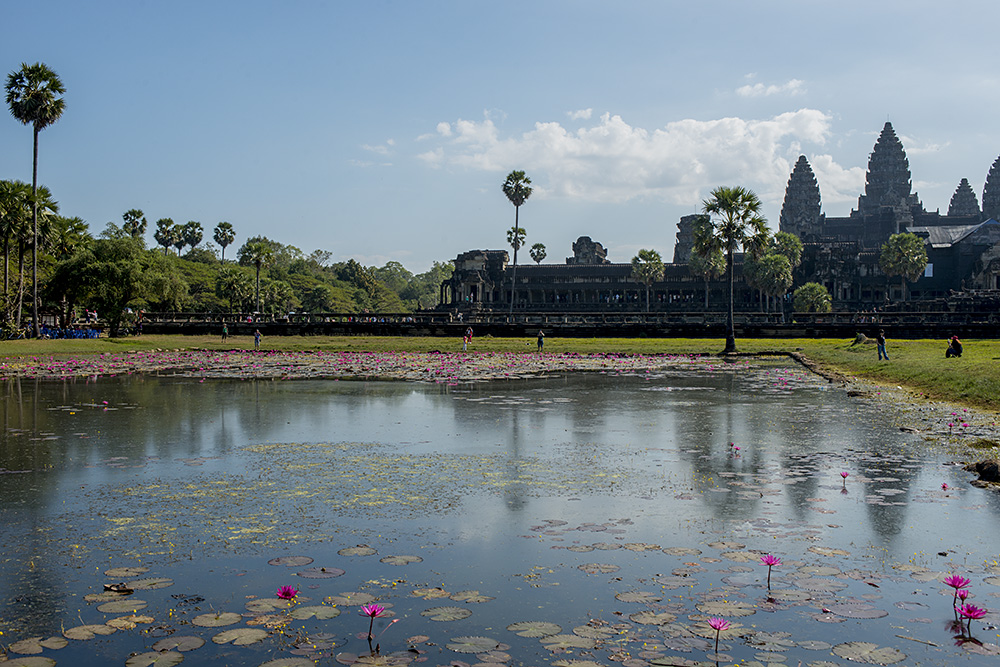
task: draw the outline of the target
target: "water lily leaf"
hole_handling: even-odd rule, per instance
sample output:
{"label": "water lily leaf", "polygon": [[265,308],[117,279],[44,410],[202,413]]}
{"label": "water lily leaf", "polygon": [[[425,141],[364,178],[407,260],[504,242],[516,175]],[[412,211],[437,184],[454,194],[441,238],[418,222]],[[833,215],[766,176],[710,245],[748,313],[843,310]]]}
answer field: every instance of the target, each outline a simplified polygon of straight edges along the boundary
{"label": "water lily leaf", "polygon": [[795,641],[791,639],[791,633],[783,632],[756,632],[747,640],[749,645],[764,651],[775,652],[783,652],[797,645]]}
{"label": "water lily leaf", "polygon": [[559,660],[552,663],[553,667],[605,667],[602,663],[586,660]]}
{"label": "water lily leaf", "polygon": [[154,618],[147,615],[128,615],[107,620],[105,624],[109,626],[120,630],[131,629],[135,628],[139,624],[152,623]]}
{"label": "water lily leaf", "polygon": [[537,621],[529,621],[515,623],[508,625],[506,629],[522,637],[531,638],[539,638],[558,634],[562,631],[562,627],[554,623]]}
{"label": "water lily leaf", "polygon": [[322,579],[338,577],[344,575],[346,570],[330,567],[314,567],[298,572],[297,576],[305,578],[316,579]]}
{"label": "water lily leaf", "polygon": [[794,585],[799,588],[810,591],[821,592],[836,592],[848,587],[847,583],[841,580],[816,577],[807,577],[794,581]]}
{"label": "water lily leaf", "polygon": [[623,602],[646,603],[653,603],[661,601],[663,598],[655,593],[647,592],[632,591],[620,593],[615,596],[618,600]]}
{"label": "water lily leaf", "polygon": [[737,550],[744,549],[746,545],[742,543],[734,541],[718,541],[716,542],[708,543],[707,546],[720,550]]}
{"label": "water lily leaf", "polygon": [[438,587],[434,588],[430,588],[416,589],[412,591],[412,595],[427,599],[444,598],[449,597],[450,594],[442,588]]}
{"label": "water lily leaf", "polygon": [[422,562],[422,558],[417,556],[407,555],[400,555],[398,556],[387,556],[380,559],[380,562],[392,565],[401,566],[411,563]]}
{"label": "water lily leaf", "polygon": [[192,619],[192,624],[201,627],[220,627],[233,624],[239,622],[243,616],[234,612],[222,612],[220,613],[211,613],[199,615]]}
{"label": "water lily leaf", "polygon": [[855,641],[835,645],[832,650],[835,655],[851,661],[882,665],[892,664],[904,660],[907,656],[897,649],[890,647],[880,647],[875,643]]}
{"label": "water lily leaf", "polygon": [[466,591],[460,591],[451,595],[450,599],[463,602],[472,603],[481,603],[496,599],[492,597],[483,595],[478,590],[468,590]]}
{"label": "water lily leaf", "polygon": [[279,557],[269,560],[267,564],[275,566],[300,567],[311,564],[314,559],[306,556],[286,556],[284,557]]}
{"label": "water lily leaf", "polygon": [[338,551],[338,554],[344,556],[368,556],[377,554],[377,550],[367,545],[356,545],[358,546],[345,548]]}
{"label": "water lily leaf", "polygon": [[877,608],[869,604],[861,603],[847,603],[843,604],[829,605],[826,609],[831,613],[848,618],[863,619],[873,619],[888,616],[888,612]]}
{"label": "water lily leaf", "polygon": [[326,597],[324,601],[328,603],[343,606],[361,606],[369,604],[376,601],[376,597],[370,594],[362,592],[345,592],[338,595]]}
{"label": "water lily leaf", "polygon": [[798,572],[812,576],[833,576],[841,573],[840,569],[836,567],[830,566],[805,565],[798,568]]}
{"label": "water lily leaf", "polygon": [[386,655],[367,655],[359,656],[353,664],[368,667],[400,667],[407,664],[412,661],[414,656],[406,653],[400,653],[398,652]]}
{"label": "water lily leaf", "polygon": [[744,550],[742,551],[730,551],[720,554],[720,557],[736,562],[745,563],[758,563],[761,556],[764,555],[763,552],[752,550]]}
{"label": "water lily leaf", "polygon": [[203,646],[206,642],[203,638],[195,636],[172,636],[161,639],[153,644],[152,648],[156,651],[165,651],[174,650],[184,652],[195,650]]}
{"label": "water lily leaf", "polygon": [[131,657],[125,662],[126,667],[172,667],[180,663],[184,660],[183,654],[173,651],[168,651],[164,652],[146,652]]}
{"label": "water lily leaf", "polygon": [[[693,634],[703,638],[715,639],[717,631],[709,625],[707,621],[701,621],[690,626],[690,630]],[[731,623],[729,628],[718,632],[719,638],[727,640],[732,639],[741,635],[745,632],[745,626],[738,623]],[[668,642],[675,642],[686,638],[679,638],[675,640],[668,640]],[[670,646],[676,650],[676,646]]]}
{"label": "water lily leaf", "polygon": [[826,642],[818,640],[805,640],[803,641],[797,641],[795,645],[808,650],[826,650],[830,649],[832,645]]}
{"label": "water lily leaf", "polygon": [[573,629],[573,633],[579,636],[594,639],[607,639],[616,635],[617,631],[613,628],[607,625],[602,625],[598,626],[592,625],[577,626]]}
{"label": "water lily leaf", "polygon": [[622,544],[614,543],[600,542],[602,543],[595,543],[591,546],[595,549],[602,550],[617,550],[622,548]]}
{"label": "water lily leaf", "polygon": [[715,600],[697,604],[696,608],[700,611],[711,616],[732,617],[742,617],[752,615],[757,611],[752,606],[746,603],[721,600]]}
{"label": "water lily leaf", "polygon": [[462,637],[452,638],[450,642],[446,645],[449,649],[459,653],[465,653],[472,654],[485,652],[495,650],[500,644],[497,640],[490,638],[478,636],[464,636]]}
{"label": "water lily leaf", "polygon": [[108,570],[104,572],[105,576],[113,578],[127,578],[139,576],[149,571],[149,568],[145,567],[116,567]]}
{"label": "water lily leaf", "polygon": [[471,616],[472,612],[468,609],[460,607],[448,606],[438,607],[425,610],[419,613],[423,616],[431,618],[431,620],[444,622],[460,620]]}
{"label": "water lily leaf", "polygon": [[45,638],[39,636],[18,641],[10,645],[9,651],[20,654],[34,654],[41,653],[45,648],[56,650],[63,648],[69,643],[64,637],[56,636]]}
{"label": "water lily leaf", "polygon": [[807,549],[807,551],[824,556],[849,556],[850,552],[837,548],[831,548],[819,546],[812,546]]}
{"label": "water lily leaf", "polygon": [[231,643],[237,646],[251,645],[260,641],[267,637],[269,633],[264,630],[256,628],[237,628],[221,632],[212,637],[212,641],[217,644],[226,644]]}
{"label": "water lily leaf", "polygon": [[55,660],[48,657],[38,656],[27,656],[14,658],[2,663],[6,667],[53,667],[57,664]]}
{"label": "water lily leaf", "polygon": [[588,564],[583,564],[576,567],[581,570],[589,574],[607,574],[619,571],[621,567],[611,564],[607,564],[592,563]]}
{"label": "water lily leaf", "polygon": [[648,625],[665,625],[673,622],[677,619],[676,615],[668,612],[654,612],[650,610],[645,610],[629,615],[629,619],[637,623]]}
{"label": "water lily leaf", "polygon": [[662,552],[668,555],[675,556],[696,556],[701,555],[702,552],[698,549],[685,547],[669,547],[662,549]]}
{"label": "water lily leaf", "polygon": [[596,645],[595,640],[577,635],[573,634],[557,634],[540,638],[540,642],[550,651],[556,651],[575,648],[586,649],[593,649]]}
{"label": "water lily leaf", "polygon": [[93,639],[96,635],[100,635],[104,636],[109,635],[115,632],[115,628],[102,624],[97,625],[86,625],[76,626],[68,629],[63,632],[63,636],[70,639],[83,641]]}
{"label": "water lily leaf", "polygon": [[289,608],[293,603],[292,601],[279,598],[257,598],[259,599],[248,600],[245,605],[248,611],[256,613],[268,613]]}
{"label": "water lily leaf", "polygon": [[[282,658],[271,660],[261,664],[259,667],[315,667],[315,661],[304,658],[295,657],[291,658]],[[345,663],[349,665],[353,663]]]}
{"label": "water lily leaf", "polygon": [[640,552],[645,551],[660,550],[661,548],[659,545],[646,543],[625,543],[623,546],[624,549],[632,551]]}
{"label": "water lily leaf", "polygon": [[305,606],[297,607],[290,612],[290,616],[298,620],[306,620],[312,618],[319,620],[328,620],[339,616],[341,612],[339,608],[329,605],[316,605],[312,606]]}
{"label": "water lily leaf", "polygon": [[174,583],[172,579],[166,578],[147,578],[129,582],[129,586],[134,590],[151,590],[165,588],[173,585]]}
{"label": "water lily leaf", "polygon": [[983,579],[983,582],[992,585],[996,586],[1000,586],[1000,576],[991,576]]}
{"label": "water lily leaf", "polygon": [[84,600],[89,603],[98,602],[103,602],[121,599],[127,595],[119,592],[108,591],[104,591],[99,593],[92,593],[84,596]]}
{"label": "water lily leaf", "polygon": [[697,585],[697,580],[695,578],[682,576],[674,576],[663,576],[654,578],[654,581],[667,589],[675,589],[684,587]]}
{"label": "water lily leaf", "polygon": [[594,551],[594,547],[590,545],[574,545],[566,548],[569,551],[577,553],[585,553]]}
{"label": "water lily leaf", "polygon": [[147,602],[129,597],[129,598],[108,602],[97,607],[97,610],[103,613],[112,613],[116,614],[134,612],[144,609],[148,606]]}

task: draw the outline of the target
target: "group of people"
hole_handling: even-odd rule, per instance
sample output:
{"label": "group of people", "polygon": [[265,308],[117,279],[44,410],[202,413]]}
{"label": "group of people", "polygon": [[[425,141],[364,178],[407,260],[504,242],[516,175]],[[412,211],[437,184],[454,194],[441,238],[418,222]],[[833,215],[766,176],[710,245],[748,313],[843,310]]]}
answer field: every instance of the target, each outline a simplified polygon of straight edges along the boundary
{"label": "group of people", "polygon": [[[469,344],[472,340],[473,336],[473,330],[471,326],[465,330],[463,338],[462,351],[466,352]],[[539,330],[537,336],[537,352],[543,352],[545,333],[541,330]]]}
{"label": "group of people", "polygon": [[[953,335],[949,340],[948,346],[945,353],[946,358],[961,357],[963,353],[963,345],[957,335]],[[885,331],[880,329],[876,337],[876,342],[879,361],[883,360],[889,360],[889,356],[886,349]]]}
{"label": "group of people", "polygon": [[[261,333],[259,329],[255,329],[253,336],[254,336],[254,350],[260,350]],[[221,335],[222,342],[226,342],[228,338],[229,334],[228,325],[223,321]]]}

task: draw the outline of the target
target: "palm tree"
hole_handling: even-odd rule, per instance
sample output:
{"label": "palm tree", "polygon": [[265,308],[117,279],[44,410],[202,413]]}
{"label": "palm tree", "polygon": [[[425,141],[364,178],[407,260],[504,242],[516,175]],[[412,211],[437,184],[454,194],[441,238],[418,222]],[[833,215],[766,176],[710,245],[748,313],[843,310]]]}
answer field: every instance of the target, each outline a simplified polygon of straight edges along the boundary
{"label": "palm tree", "polygon": [[253,241],[245,244],[240,250],[240,258],[246,263],[252,264],[256,270],[255,293],[256,312],[260,312],[260,272],[262,267],[269,264],[272,260],[274,255],[273,249],[269,244],[258,241]]}
{"label": "palm tree", "polygon": [[924,240],[912,233],[898,233],[891,236],[881,248],[879,263],[881,269],[890,277],[897,275],[901,277],[902,300],[906,301],[906,281],[915,282],[924,274],[928,261]]}
{"label": "palm tree", "polygon": [[664,271],[664,267],[660,253],[654,250],[648,249],[640,249],[635,257],[631,259],[632,267],[632,274],[635,279],[645,285],[646,289],[646,312],[648,313],[650,309],[650,287],[657,279],[661,279]]}
{"label": "palm tree", "polygon": [[515,170],[509,173],[502,187],[504,194],[515,207],[515,225],[508,232],[508,242],[513,246],[513,266],[511,284],[511,290],[510,313],[512,313],[515,300],[517,255],[517,251],[523,242],[525,235],[524,230],[519,227],[519,209],[532,194],[531,179],[525,175],[524,171]]}
{"label": "palm tree", "polygon": [[224,263],[224,256],[225,250],[228,245],[232,244],[235,239],[235,233],[233,227],[229,222],[224,221],[219,223],[214,230],[214,240],[222,249],[221,261]]}
{"label": "palm tree", "polygon": [[757,195],[750,190],[739,186],[733,187],[721,186],[713,190],[709,199],[703,201],[703,212],[709,216],[709,222],[697,228],[694,249],[698,254],[707,255],[716,250],[725,252],[728,289],[727,330],[724,354],[734,353],[736,349],[733,312],[734,264],[734,253],[741,247],[752,252],[763,245],[767,237],[766,219],[760,213],[762,204]]}
{"label": "palm tree", "polygon": [[545,259],[547,255],[546,246],[541,243],[536,243],[531,246],[529,253],[533,261],[534,261],[538,264]]}
{"label": "palm tree", "polygon": [[122,229],[134,239],[142,239],[147,229],[147,221],[142,210],[138,209],[131,209],[122,214],[123,222]]}
{"label": "palm tree", "polygon": [[163,218],[156,221],[157,228],[154,234],[154,238],[160,246],[164,247],[164,257],[167,253],[169,247],[173,245],[177,231],[174,222],[171,218]]}
{"label": "palm tree", "polygon": [[0,181],[0,236],[3,240],[4,270],[4,316],[8,321],[12,320],[10,307],[12,303],[10,299],[9,264],[11,241],[16,242],[26,231],[27,222],[28,218],[26,214],[30,207],[31,188],[28,184],[18,181]]}
{"label": "palm tree", "polygon": [[192,250],[203,240],[203,227],[198,221],[190,221],[181,228],[181,234],[186,245],[190,246]]}
{"label": "palm tree", "polygon": [[[9,73],[6,88],[6,101],[13,116],[25,125],[31,124],[33,128],[32,196],[34,201],[37,188],[38,141],[40,131],[58,120],[64,109],[65,103],[61,95],[65,92],[65,88],[55,73],[41,62],[29,66],[23,62],[21,70]],[[38,315],[37,243],[32,241],[33,255],[33,322],[34,334],[36,338],[40,336],[40,325]],[[33,206],[32,221],[33,236],[37,239],[38,231],[37,206]]]}

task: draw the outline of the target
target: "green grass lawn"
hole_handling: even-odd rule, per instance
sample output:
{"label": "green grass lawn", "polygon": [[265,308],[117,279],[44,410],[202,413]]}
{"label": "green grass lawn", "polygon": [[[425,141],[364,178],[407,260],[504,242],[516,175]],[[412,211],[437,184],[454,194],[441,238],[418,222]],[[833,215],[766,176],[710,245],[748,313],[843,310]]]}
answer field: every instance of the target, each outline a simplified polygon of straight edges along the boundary
{"label": "green grass lawn", "polygon": [[[966,340],[964,357],[946,360],[944,354],[947,343],[943,340],[889,340],[888,347],[891,361],[878,362],[874,342],[853,345],[853,340],[817,339],[737,339],[737,347],[741,353],[799,352],[825,369],[879,383],[903,386],[928,397],[996,410],[1000,407],[1000,340]],[[224,345],[218,336],[150,336],[138,338],[67,340],[28,340],[0,342],[0,359],[156,350],[227,349],[253,349],[252,336],[231,336]],[[461,340],[457,338],[347,336],[335,337],[290,337],[264,337],[261,349],[283,351],[379,351],[446,352],[461,350]],[[721,339],[678,339],[568,338],[548,337],[545,343],[545,353],[716,354],[723,348]],[[535,338],[493,338],[475,337],[469,352],[529,352],[535,349]]]}

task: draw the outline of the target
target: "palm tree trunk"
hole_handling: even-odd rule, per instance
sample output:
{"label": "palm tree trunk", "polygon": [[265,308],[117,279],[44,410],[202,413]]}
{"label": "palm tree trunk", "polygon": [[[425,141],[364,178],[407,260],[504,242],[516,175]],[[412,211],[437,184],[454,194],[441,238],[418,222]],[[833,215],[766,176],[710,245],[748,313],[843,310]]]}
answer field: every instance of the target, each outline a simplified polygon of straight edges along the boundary
{"label": "palm tree trunk", "polygon": [[511,299],[510,303],[509,314],[512,315],[514,305],[516,298],[516,278],[517,256],[517,252],[519,244],[518,234],[519,226],[519,207],[515,206],[515,217],[513,257],[513,263],[511,287]]}
{"label": "palm tree trunk", "polygon": [[19,283],[18,288],[16,326],[20,328],[22,322],[23,306],[24,285],[25,281],[24,270],[24,252],[23,241],[19,241],[18,251],[19,256],[18,263]]}
{"label": "palm tree trunk", "polygon": [[37,183],[38,143],[40,129],[37,122],[34,126],[33,158],[32,193],[33,200],[32,221],[32,300],[33,332],[35,339],[40,338],[40,326],[38,314],[38,226]]}
{"label": "palm tree trunk", "polygon": [[707,276],[704,281],[705,285],[704,293],[705,297],[704,302],[704,307],[707,312],[709,305],[709,282]]}
{"label": "palm tree trunk", "polygon": [[255,300],[256,306],[255,311],[259,313],[260,311],[260,302],[259,281],[260,267],[259,263],[256,267],[256,275],[255,296]]}
{"label": "palm tree trunk", "polygon": [[736,353],[734,319],[734,260],[732,246],[727,249],[728,301],[726,340],[725,348],[723,354]]}

